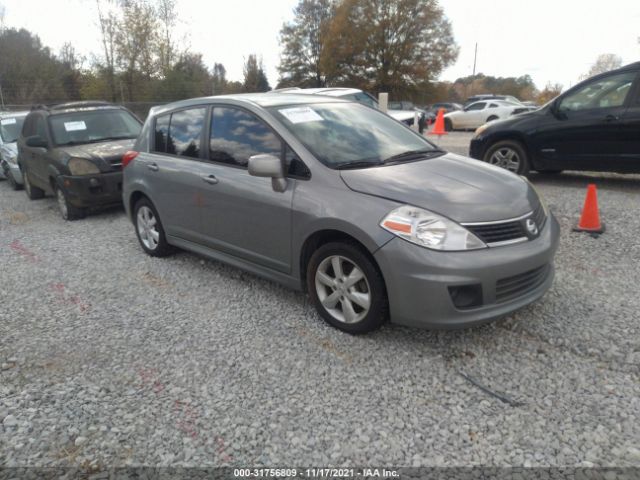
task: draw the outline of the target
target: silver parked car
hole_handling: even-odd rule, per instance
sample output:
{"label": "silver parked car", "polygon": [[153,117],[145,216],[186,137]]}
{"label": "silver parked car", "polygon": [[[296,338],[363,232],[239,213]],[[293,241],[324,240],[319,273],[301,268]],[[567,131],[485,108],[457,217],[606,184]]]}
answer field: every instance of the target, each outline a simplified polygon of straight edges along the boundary
{"label": "silver parked car", "polygon": [[5,177],[15,190],[22,188],[23,182],[22,174],[18,165],[17,158],[18,154],[17,143],[25,118],[29,112],[27,111],[22,111],[18,112],[0,112],[0,179]]}
{"label": "silver parked car", "polygon": [[209,97],[178,102],[152,109],[133,150],[124,156],[123,200],[141,245],[150,256],[167,256],[176,246],[233,265],[308,293],[321,316],[333,325],[352,334],[373,330],[388,319],[399,324],[437,328],[453,328],[478,324],[507,314],[540,298],[551,285],[554,273],[553,260],[559,237],[559,225],[527,180],[497,167],[441,151],[422,136],[384,114],[357,103],[328,97],[281,93]]}

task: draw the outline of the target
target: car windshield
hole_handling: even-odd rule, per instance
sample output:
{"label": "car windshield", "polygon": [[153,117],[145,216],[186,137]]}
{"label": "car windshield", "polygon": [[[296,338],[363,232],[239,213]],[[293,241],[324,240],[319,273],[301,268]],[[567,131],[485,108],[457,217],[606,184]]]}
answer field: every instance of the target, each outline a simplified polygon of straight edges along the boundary
{"label": "car windshield", "polygon": [[6,116],[0,119],[0,137],[3,143],[11,143],[16,142],[20,134],[24,122],[25,116],[18,116],[14,117],[10,116]]}
{"label": "car windshield", "polygon": [[101,110],[86,110],[50,116],[50,123],[54,141],[56,145],[68,145],[92,143],[111,140],[137,138],[141,129],[141,124],[134,116],[125,110],[117,109],[103,109]]}
{"label": "car windshield", "polygon": [[356,103],[323,103],[317,104],[272,107],[268,109],[322,162],[331,168],[343,168],[349,166],[363,167],[378,164],[393,157],[403,156],[404,160],[411,160],[410,156],[404,157],[404,153],[417,152],[422,154],[430,152],[440,152],[431,143],[399,122],[378,111]]}

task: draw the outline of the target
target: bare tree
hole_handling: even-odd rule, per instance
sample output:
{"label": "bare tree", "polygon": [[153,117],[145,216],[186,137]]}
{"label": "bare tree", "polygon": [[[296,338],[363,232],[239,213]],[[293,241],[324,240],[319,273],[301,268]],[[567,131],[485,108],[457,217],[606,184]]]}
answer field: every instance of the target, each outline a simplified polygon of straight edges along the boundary
{"label": "bare tree", "polygon": [[116,101],[116,87],[115,80],[116,58],[116,42],[118,30],[118,19],[113,10],[114,4],[112,0],[106,0],[107,5],[102,5],[101,0],[96,0],[100,30],[104,56],[104,63],[101,65],[105,73],[108,87],[112,101]]}
{"label": "bare tree", "polygon": [[176,20],[177,16],[175,0],[157,0],[157,5],[156,10],[158,19],[161,26],[161,30],[158,41],[158,52],[160,71],[165,77],[177,59],[177,54],[173,36],[173,32],[176,26]]}
{"label": "bare tree", "polygon": [[622,59],[620,56],[610,53],[608,53],[599,55],[594,63],[591,67],[587,74],[581,77],[585,79],[608,71],[613,70],[622,66]]}
{"label": "bare tree", "polygon": [[1,3],[0,5],[0,32],[4,29],[4,25],[5,13],[6,12],[5,8]]}

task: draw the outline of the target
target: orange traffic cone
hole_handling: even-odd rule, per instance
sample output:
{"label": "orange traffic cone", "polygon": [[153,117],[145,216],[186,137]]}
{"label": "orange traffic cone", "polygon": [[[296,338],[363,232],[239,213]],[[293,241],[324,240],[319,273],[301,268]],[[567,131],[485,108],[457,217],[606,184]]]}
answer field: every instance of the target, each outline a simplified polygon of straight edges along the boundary
{"label": "orange traffic cone", "polygon": [[575,231],[583,231],[593,233],[603,233],[605,229],[604,225],[600,220],[597,198],[596,184],[589,184],[588,187],[582,214],[578,226],[573,229]]}
{"label": "orange traffic cone", "polygon": [[438,112],[435,122],[434,127],[429,133],[430,134],[442,136],[440,135],[446,135],[447,133],[445,129],[444,114],[444,110],[442,107]]}

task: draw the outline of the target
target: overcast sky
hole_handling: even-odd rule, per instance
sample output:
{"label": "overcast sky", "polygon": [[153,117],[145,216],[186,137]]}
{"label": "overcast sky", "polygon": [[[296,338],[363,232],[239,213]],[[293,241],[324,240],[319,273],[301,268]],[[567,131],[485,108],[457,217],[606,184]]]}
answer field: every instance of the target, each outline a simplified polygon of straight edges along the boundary
{"label": "overcast sky", "polygon": [[[600,53],[614,53],[621,56],[625,64],[640,60],[640,0],[439,0],[452,24],[456,41],[460,47],[459,60],[441,75],[441,79],[452,80],[472,73],[475,42],[479,42],[477,71],[494,76],[519,76],[529,73],[540,89],[548,82],[561,83],[566,88],[575,83]],[[271,85],[275,86],[277,79],[276,67],[279,59],[278,33],[283,21],[292,19],[292,11],[298,0],[178,0],[180,29],[192,51],[202,52],[209,68],[216,61],[224,64],[231,79],[241,79],[243,58],[252,52],[262,55]],[[5,23],[12,27],[23,27],[39,35],[43,42],[57,52],[64,42],[70,42],[87,57],[100,51],[95,0],[0,0],[5,7]]]}

